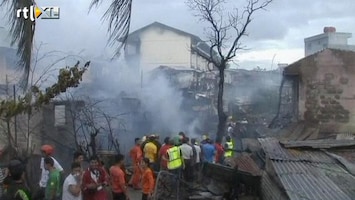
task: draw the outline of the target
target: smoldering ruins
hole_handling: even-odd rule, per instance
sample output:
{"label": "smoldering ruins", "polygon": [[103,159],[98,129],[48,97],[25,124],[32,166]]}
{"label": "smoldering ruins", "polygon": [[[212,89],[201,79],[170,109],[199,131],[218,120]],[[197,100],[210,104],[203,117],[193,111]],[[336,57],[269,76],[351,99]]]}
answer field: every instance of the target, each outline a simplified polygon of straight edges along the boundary
{"label": "smoldering ruins", "polygon": [[[91,80],[94,84],[82,84],[82,89],[78,96],[89,96],[93,99],[104,99],[104,102],[100,103],[107,112],[119,113],[119,118],[123,120],[124,126],[114,128],[122,144],[130,144],[135,137],[156,133],[162,137],[174,135],[181,131],[185,132],[191,137],[200,138],[202,134],[208,134],[213,138],[215,133],[217,117],[216,105],[215,86],[216,77],[213,71],[209,72],[174,67],[160,66],[149,74],[143,76],[124,63],[101,62],[97,63],[93,62],[92,67],[107,69],[110,73],[100,75],[100,78]],[[265,71],[229,70],[227,75],[231,78],[226,83],[226,110],[229,116],[234,117],[234,121],[249,121],[249,123],[264,126],[272,119],[277,110],[277,103],[279,83],[277,81],[281,79],[279,71],[263,72]],[[268,113],[262,112],[268,108]]]}

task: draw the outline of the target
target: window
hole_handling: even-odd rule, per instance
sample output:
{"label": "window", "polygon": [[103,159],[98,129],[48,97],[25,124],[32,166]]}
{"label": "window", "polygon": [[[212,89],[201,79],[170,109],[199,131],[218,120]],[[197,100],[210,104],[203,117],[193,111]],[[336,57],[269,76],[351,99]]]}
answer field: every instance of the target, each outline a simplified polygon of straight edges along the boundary
{"label": "window", "polygon": [[58,126],[64,126],[66,124],[65,109],[65,105],[55,105],[54,110],[55,119],[54,123],[56,123],[53,125]]}

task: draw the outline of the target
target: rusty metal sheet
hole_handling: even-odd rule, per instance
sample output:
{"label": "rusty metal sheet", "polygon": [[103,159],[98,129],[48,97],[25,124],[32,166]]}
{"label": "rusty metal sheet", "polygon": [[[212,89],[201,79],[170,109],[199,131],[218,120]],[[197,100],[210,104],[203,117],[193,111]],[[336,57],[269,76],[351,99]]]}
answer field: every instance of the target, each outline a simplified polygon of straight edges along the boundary
{"label": "rusty metal sheet", "polygon": [[261,171],[260,169],[253,159],[248,155],[240,155],[242,156],[235,157],[233,160],[234,167],[237,167],[238,171],[246,172],[251,174],[254,176],[261,176]]}
{"label": "rusty metal sheet", "polygon": [[288,149],[284,148],[281,146],[279,141],[275,138],[260,138],[258,139],[267,157],[272,160],[296,161],[306,161],[320,163],[336,163],[336,160],[333,159],[327,155],[323,152],[318,150],[310,151],[312,150],[292,149]]}
{"label": "rusty metal sheet", "polygon": [[265,200],[289,200],[289,199],[282,189],[278,187],[278,186],[266,172],[263,172],[262,177],[261,183],[261,187],[262,199]]}
{"label": "rusty metal sheet", "polygon": [[281,147],[279,141],[275,138],[260,138],[258,139],[264,151],[267,156],[267,158],[279,160],[288,160],[292,159],[292,155],[289,154],[287,150]]}

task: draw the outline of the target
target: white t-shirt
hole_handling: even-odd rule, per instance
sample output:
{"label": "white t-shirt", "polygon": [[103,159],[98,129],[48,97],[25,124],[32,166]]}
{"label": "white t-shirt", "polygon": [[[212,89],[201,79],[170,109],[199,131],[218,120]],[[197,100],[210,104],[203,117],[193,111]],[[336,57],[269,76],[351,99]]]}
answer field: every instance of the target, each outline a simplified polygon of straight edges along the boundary
{"label": "white t-shirt", "polygon": [[78,184],[75,178],[72,174],[69,174],[66,178],[64,182],[63,187],[62,200],[82,200],[82,197],[81,192],[77,197],[71,194],[70,189],[69,191],[69,186],[73,185],[77,185]]}
{"label": "white t-shirt", "polygon": [[200,146],[196,145],[194,145],[196,152],[196,163],[200,163],[200,156],[201,150]]}
{"label": "white t-shirt", "polygon": [[182,154],[183,159],[191,159],[193,156],[193,150],[191,146],[185,143],[180,146],[180,147]]}
{"label": "white t-shirt", "polygon": [[[41,160],[40,167],[42,171],[41,178],[39,183],[40,187],[46,187],[49,176],[47,175],[49,175],[49,171],[45,169],[44,164],[44,159],[42,156]],[[59,164],[55,158],[51,157],[53,159],[54,163],[54,167],[61,172],[63,171],[63,169],[61,165]]]}

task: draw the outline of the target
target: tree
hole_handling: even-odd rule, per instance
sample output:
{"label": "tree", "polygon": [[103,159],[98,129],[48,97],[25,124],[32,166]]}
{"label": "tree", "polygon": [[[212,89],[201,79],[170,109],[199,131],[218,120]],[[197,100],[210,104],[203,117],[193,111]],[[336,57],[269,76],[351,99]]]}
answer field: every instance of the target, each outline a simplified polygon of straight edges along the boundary
{"label": "tree", "polygon": [[[10,11],[8,15],[9,19],[9,23],[11,27],[10,31],[12,40],[11,41],[11,45],[17,44],[17,53],[20,58],[19,65],[23,71],[23,76],[21,80],[21,85],[25,91],[28,85],[29,77],[31,66],[32,55],[34,34],[35,34],[35,28],[36,22],[28,19],[24,19],[23,17],[16,17],[17,9],[26,7],[28,8],[31,6],[35,5],[35,0],[2,0],[0,3],[0,7],[10,6]],[[112,0],[112,2],[107,10],[103,16],[103,20],[108,20],[109,24],[108,31],[110,35],[108,41],[112,46],[115,46],[116,50],[115,56],[119,55],[120,51],[126,42],[128,36],[130,24],[131,16],[132,0]],[[94,6],[100,4],[102,0],[93,0],[90,6],[90,10]]]}
{"label": "tree", "polygon": [[[8,99],[0,100],[0,119],[6,122],[7,126],[7,130],[5,133],[8,140],[8,144],[12,149],[16,149],[17,145],[10,127],[10,123],[13,118],[17,116],[22,114],[26,114],[30,115],[35,110],[41,108],[41,106],[49,103],[51,99],[55,98],[57,96],[61,93],[66,92],[67,89],[73,87],[77,87],[82,79],[82,76],[89,66],[90,62],[87,62],[83,67],[79,67],[79,62],[74,66],[60,69],[57,82],[51,86],[46,88],[45,91],[40,90],[40,88],[36,86],[32,86],[31,91],[14,99]],[[16,154],[19,152],[13,152]]]}
{"label": "tree", "polygon": [[[76,148],[82,150],[80,151],[85,152],[86,156],[89,157],[93,155],[97,155],[97,150],[99,149],[112,151],[113,150],[118,153],[120,152],[118,139],[117,138],[121,126],[124,126],[123,120],[118,117],[123,114],[115,115],[111,113],[105,108],[104,104],[107,104],[108,102],[102,100],[98,100],[91,98],[87,96],[81,96],[79,97],[74,94],[70,93],[66,93],[66,98],[71,104],[70,109],[70,113],[73,127],[71,130],[67,130],[74,136],[75,140]],[[108,137],[98,138],[99,134],[102,134]],[[113,108],[109,105],[110,109]]]}
{"label": "tree", "polygon": [[224,78],[225,74],[225,70],[236,55],[238,51],[244,49],[241,42],[242,37],[247,35],[247,28],[251,22],[253,14],[259,10],[261,10],[268,6],[273,0],[247,0],[247,4],[241,13],[236,7],[235,12],[227,12],[223,5],[227,2],[224,0],[188,0],[187,3],[190,8],[194,11],[199,19],[209,24],[207,35],[210,46],[210,53],[207,55],[201,52],[197,51],[197,54],[206,59],[208,62],[213,64],[219,70],[218,92],[217,101],[218,119],[217,140],[221,140],[224,134],[227,117],[223,109]]}

